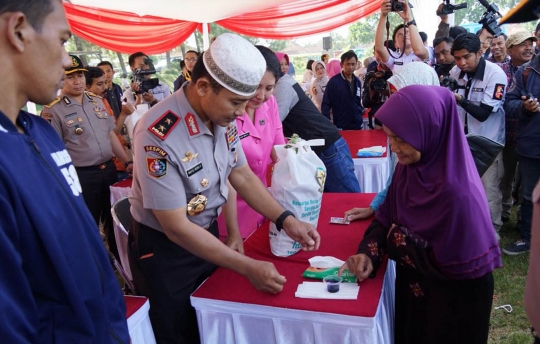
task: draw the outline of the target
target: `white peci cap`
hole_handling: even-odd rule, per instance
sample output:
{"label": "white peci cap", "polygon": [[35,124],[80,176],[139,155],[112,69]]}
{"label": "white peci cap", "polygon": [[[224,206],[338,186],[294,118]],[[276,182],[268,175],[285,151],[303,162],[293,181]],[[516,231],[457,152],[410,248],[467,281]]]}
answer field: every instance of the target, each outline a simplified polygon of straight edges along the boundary
{"label": "white peci cap", "polygon": [[250,96],[254,94],[266,70],[266,62],[262,55],[256,47],[248,41],[236,34],[225,33],[218,36],[207,51],[203,53],[203,61],[206,68],[210,75],[220,84],[227,89],[236,94],[244,96]]}

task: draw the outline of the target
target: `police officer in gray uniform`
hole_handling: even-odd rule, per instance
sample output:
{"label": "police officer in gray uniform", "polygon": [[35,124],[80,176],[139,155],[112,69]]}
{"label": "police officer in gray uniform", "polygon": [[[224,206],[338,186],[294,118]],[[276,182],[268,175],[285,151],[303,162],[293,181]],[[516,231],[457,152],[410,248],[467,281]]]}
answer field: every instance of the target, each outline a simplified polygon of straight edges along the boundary
{"label": "police officer in gray uniform", "polygon": [[195,312],[190,303],[189,296],[214,270],[217,265],[229,268],[247,277],[255,288],[272,293],[281,291],[286,280],[271,263],[254,260],[224,245],[218,238],[217,218],[228,197],[227,179],[250,206],[273,221],[291,237],[301,243],[305,250],[318,249],[321,237],[312,225],[299,221],[274,200],[265,187],[249,168],[237,133],[235,118],[243,114],[247,102],[255,92],[266,69],[265,59],[253,45],[237,35],[222,33],[197,62],[193,70],[192,79],[179,90],[150,109],[138,122],[134,136],[134,155],[135,159],[134,178],[130,199],[134,225],[130,233],[130,247],[133,261],[137,262],[132,271],[140,269],[141,275],[134,274],[135,286],[150,296],[150,316],[157,340],[161,343],[197,343],[199,339]]}
{"label": "police officer in gray uniform", "polygon": [[113,130],[115,126],[113,118],[109,115],[100,97],[85,91],[86,84],[84,72],[86,70],[77,56],[71,56],[73,66],[65,71],[64,85],[60,95],[56,100],[43,108],[41,116],[50,121],[53,127],[63,140],[75,166],[82,187],[84,199],[98,226],[101,220],[110,251],[118,258],[118,253],[115,240],[111,213],[110,194],[109,186],[117,182],[116,169],[112,159],[115,155],[126,164],[128,171],[132,171],[132,164]]}

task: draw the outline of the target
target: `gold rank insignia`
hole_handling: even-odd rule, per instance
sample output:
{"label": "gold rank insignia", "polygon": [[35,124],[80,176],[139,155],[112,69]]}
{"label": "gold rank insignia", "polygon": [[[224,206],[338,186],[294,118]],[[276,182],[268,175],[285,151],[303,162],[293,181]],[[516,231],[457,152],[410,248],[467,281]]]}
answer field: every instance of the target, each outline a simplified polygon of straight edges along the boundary
{"label": "gold rank insignia", "polygon": [[56,99],[49,104],[44,106],[47,108],[50,108],[59,102],[61,99],[62,98],[58,97]]}
{"label": "gold rank insignia", "polygon": [[78,125],[76,125],[75,128],[75,133],[78,135],[83,135],[81,134],[85,131]]}
{"label": "gold rank insignia", "polygon": [[202,187],[207,187],[209,184],[209,180],[207,178],[203,178],[200,183]]}
{"label": "gold rank insignia", "polygon": [[161,116],[152,124],[148,128],[149,131],[162,140],[165,140],[166,138],[178,123],[180,119],[180,117],[171,111],[169,110]]}
{"label": "gold rank insignia", "polygon": [[193,153],[190,151],[189,151],[185,153],[185,157],[180,160],[183,162],[189,162],[198,156],[198,153]]}
{"label": "gold rank insignia", "polygon": [[188,202],[187,209],[188,215],[193,216],[197,215],[203,212],[206,207],[208,199],[204,196],[200,194],[199,194],[195,196]]}

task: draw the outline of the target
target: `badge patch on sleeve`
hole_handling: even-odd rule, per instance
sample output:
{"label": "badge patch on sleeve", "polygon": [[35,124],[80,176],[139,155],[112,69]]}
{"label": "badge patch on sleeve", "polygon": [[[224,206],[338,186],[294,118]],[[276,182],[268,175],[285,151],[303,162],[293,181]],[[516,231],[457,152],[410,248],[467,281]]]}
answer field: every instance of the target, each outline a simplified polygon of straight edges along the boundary
{"label": "badge patch on sleeve", "polygon": [[169,154],[166,151],[159,147],[155,146],[144,146],[145,153],[146,152],[152,152],[158,154],[163,157],[165,157]]}
{"label": "badge patch on sleeve", "polygon": [[166,112],[151,125],[148,129],[152,133],[162,140],[165,140],[172,130],[178,123],[181,118],[170,110]]}
{"label": "badge patch on sleeve", "polygon": [[504,92],[505,86],[504,84],[496,84],[495,86],[494,93],[492,97],[494,99],[498,100],[502,100],[504,96]]}
{"label": "badge patch on sleeve", "polygon": [[166,175],[167,171],[167,160],[162,158],[146,158],[146,162],[148,174],[152,177],[155,178],[160,178]]}

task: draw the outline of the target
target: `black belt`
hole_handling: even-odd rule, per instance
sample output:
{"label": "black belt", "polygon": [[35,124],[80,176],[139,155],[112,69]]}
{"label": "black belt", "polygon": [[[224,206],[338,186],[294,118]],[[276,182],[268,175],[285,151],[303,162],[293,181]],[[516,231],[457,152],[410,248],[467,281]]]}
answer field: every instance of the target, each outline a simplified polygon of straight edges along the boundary
{"label": "black belt", "polygon": [[103,170],[107,167],[114,164],[111,159],[101,164],[90,166],[80,167],[76,167],[77,170],[85,171],[86,170]]}

